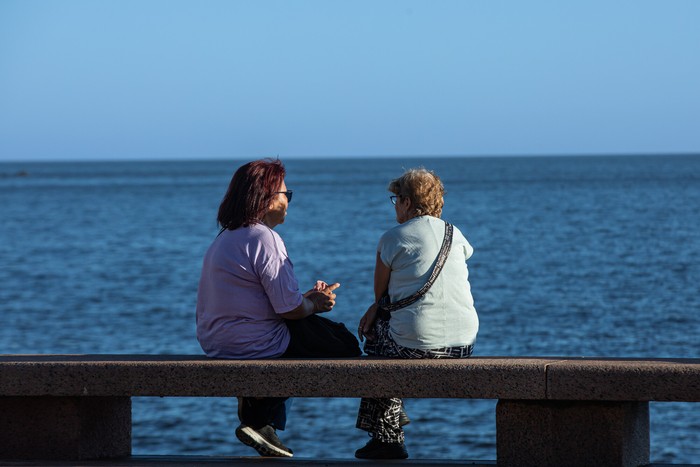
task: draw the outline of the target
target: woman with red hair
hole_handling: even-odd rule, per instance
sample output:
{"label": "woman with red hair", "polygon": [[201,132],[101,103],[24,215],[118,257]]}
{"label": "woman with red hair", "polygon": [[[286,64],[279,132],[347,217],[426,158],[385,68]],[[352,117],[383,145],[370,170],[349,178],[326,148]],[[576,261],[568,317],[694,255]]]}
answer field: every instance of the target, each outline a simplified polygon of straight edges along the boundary
{"label": "woman with red hair", "polygon": [[[335,304],[337,283],[329,284],[319,280],[309,292],[301,293],[284,242],[273,228],[284,222],[292,193],[285,185],[285,168],[279,160],[258,160],[243,165],[235,173],[217,213],[221,231],[205,254],[199,286],[196,312],[197,338],[209,357],[240,359],[289,357],[348,357],[361,355],[357,340],[344,326],[316,315],[331,310]],[[286,422],[286,398],[239,398],[239,418],[241,423],[235,431],[239,440],[267,456],[292,457],[292,451],[277,438],[276,429],[283,430]]]}

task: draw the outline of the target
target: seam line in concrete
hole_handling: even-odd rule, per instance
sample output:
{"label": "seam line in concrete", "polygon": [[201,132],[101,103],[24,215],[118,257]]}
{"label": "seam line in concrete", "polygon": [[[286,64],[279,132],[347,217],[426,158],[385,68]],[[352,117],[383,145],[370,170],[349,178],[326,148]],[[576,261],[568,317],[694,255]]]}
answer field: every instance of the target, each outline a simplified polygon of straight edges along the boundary
{"label": "seam line in concrete", "polygon": [[549,401],[550,397],[549,376],[549,374],[548,376],[549,366],[552,365],[565,362],[567,361],[565,360],[557,360],[559,361],[548,362],[550,363],[545,363],[544,368],[545,388],[545,392],[544,399]]}

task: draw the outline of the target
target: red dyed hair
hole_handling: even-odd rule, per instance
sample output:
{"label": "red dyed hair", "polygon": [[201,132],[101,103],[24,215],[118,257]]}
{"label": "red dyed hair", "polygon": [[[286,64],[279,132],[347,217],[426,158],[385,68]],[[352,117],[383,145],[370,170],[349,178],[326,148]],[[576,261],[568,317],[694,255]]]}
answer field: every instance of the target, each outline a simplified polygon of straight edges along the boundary
{"label": "red dyed hair", "polygon": [[235,173],[232,178],[227,191],[219,207],[217,219],[219,225],[224,229],[233,230],[242,226],[247,226],[261,221],[268,210],[272,201],[279,189],[284,179],[286,172],[282,162],[278,160],[265,159],[250,162],[240,167]]}

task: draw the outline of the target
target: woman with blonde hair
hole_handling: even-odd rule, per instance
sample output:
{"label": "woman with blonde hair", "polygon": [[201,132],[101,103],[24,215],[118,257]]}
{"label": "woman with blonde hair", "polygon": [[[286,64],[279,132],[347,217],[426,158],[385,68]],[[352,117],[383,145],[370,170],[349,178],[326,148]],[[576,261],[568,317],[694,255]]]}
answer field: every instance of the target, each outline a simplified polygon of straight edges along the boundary
{"label": "woman with blonde hair", "polygon": [[[473,254],[473,248],[458,229],[440,219],[444,202],[444,187],[438,176],[432,172],[421,168],[409,170],[389,184],[390,200],[394,205],[398,225],[384,233],[379,241],[374,276],[375,303],[370,306],[360,321],[358,332],[361,341],[366,339],[364,350],[368,355],[397,358],[466,358],[471,355],[479,324],[472,298],[466,261]],[[362,398],[356,427],[369,433],[371,440],[354,454],[357,458],[380,459],[404,459],[408,457],[402,428],[408,421],[400,398]]]}

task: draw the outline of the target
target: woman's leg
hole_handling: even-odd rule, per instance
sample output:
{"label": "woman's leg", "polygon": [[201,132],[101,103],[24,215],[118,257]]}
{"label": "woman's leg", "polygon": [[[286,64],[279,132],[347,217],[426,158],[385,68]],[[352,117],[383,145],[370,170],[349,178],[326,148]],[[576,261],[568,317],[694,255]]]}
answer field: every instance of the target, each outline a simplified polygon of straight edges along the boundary
{"label": "woman's leg", "polygon": [[238,399],[238,417],[242,424],[257,429],[261,428],[268,425],[280,430],[284,430],[286,423],[286,412],[285,401],[289,398],[271,397],[260,398],[242,397]]}
{"label": "woman's leg", "polygon": [[[383,456],[387,458],[404,458],[407,454],[403,445],[404,439],[404,433],[401,427],[401,412],[402,408],[401,399],[395,398],[388,399],[370,398],[362,398],[356,427],[369,432],[373,439],[368,445],[356,452],[356,457],[367,458],[379,458]],[[390,336],[389,320],[378,320],[375,326],[376,341],[365,345],[365,352],[369,355],[408,359],[437,358],[465,358],[471,355],[473,346],[452,347],[428,350],[406,348],[398,345]],[[406,415],[404,420],[409,419]],[[400,446],[401,450],[395,447]]]}
{"label": "woman's leg", "polygon": [[399,416],[401,411],[402,403],[401,399],[397,398],[362,398],[360,405],[356,427],[368,432],[373,438],[386,443],[400,444],[404,442],[404,432],[399,423]]}
{"label": "woman's leg", "polygon": [[[400,398],[361,398],[356,427],[368,432],[373,438],[384,443],[403,444],[404,440],[404,432],[399,422],[400,415],[402,408],[402,402]],[[371,356],[398,357],[398,350],[396,345],[389,335],[389,320],[378,319],[375,325],[375,334],[376,338],[374,342],[366,342],[364,351]]]}
{"label": "woman's leg", "polygon": [[333,358],[356,357],[361,355],[359,344],[355,336],[346,329],[345,325],[317,315],[312,315],[302,319],[285,321],[290,333],[290,341],[287,349],[281,357],[294,358]]}
{"label": "woman's leg", "polygon": [[[238,413],[241,424],[236,430],[236,436],[245,444],[252,447],[264,456],[291,457],[294,453],[277,438],[276,429],[284,430],[286,423],[286,404],[292,401],[288,398],[248,398],[239,398]],[[314,315],[301,320],[287,322],[291,337],[290,343],[283,357],[342,357],[359,356],[361,353],[357,339],[341,324]]]}
{"label": "woman's leg", "polygon": [[285,446],[277,436],[276,429],[284,429],[286,418],[285,402],[287,398],[247,398],[238,398],[238,415],[241,423],[235,430],[236,437],[245,444],[253,448],[262,456],[285,457],[293,457],[293,451]]}

